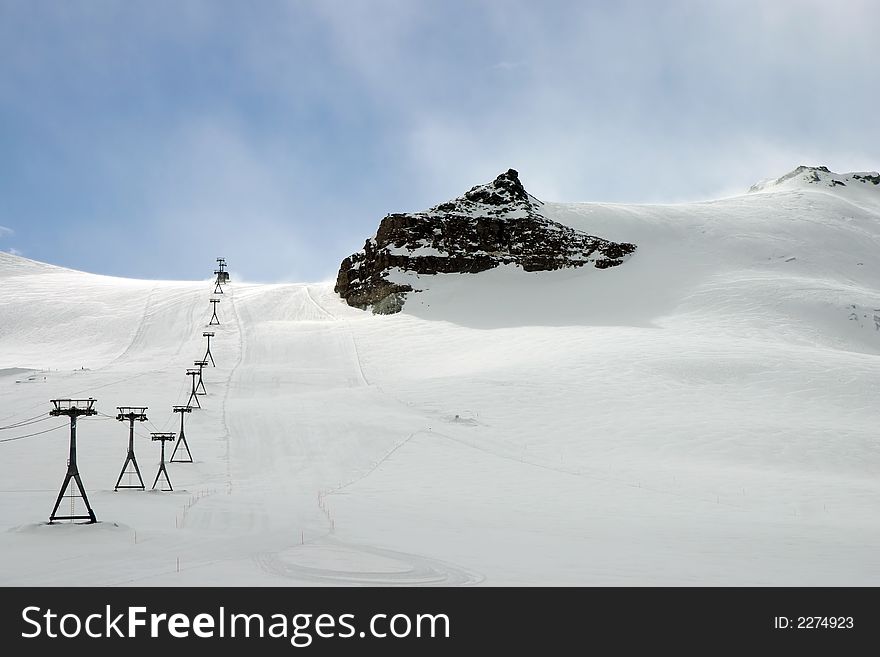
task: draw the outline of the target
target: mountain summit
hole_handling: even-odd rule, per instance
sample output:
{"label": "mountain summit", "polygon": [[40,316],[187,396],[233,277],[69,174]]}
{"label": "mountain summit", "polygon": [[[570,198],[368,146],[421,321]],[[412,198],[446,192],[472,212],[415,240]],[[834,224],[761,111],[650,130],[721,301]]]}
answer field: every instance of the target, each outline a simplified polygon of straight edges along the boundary
{"label": "mountain summit", "polygon": [[614,242],[587,234],[546,218],[541,212],[542,202],[526,192],[516,170],[509,169],[491,182],[473,187],[460,197],[440,204],[424,212],[389,214],[381,222],[375,236],[367,240],[362,250],[344,259],[340,266],[335,289],[349,305],[363,309],[372,306],[373,312],[384,314],[397,312],[402,308],[406,293],[417,291],[410,284],[393,282],[395,272],[413,272],[417,274],[458,273],[477,273],[505,264],[517,265],[526,271],[545,271],[590,264],[599,269],[620,265],[636,248],[635,244]]}
{"label": "mountain summit", "polygon": [[845,187],[849,185],[871,185],[876,186],[880,185],[880,175],[876,172],[864,172],[836,173],[830,170],[825,166],[809,166],[801,165],[792,171],[778,178],[759,182],[749,188],[749,193],[765,191],[774,191],[781,188],[788,189],[801,186],[838,187]]}
{"label": "mountain summit", "polygon": [[510,169],[499,175],[491,182],[473,187],[461,197],[434,207],[428,212],[462,212],[474,215],[482,214],[502,216],[512,219],[518,210],[526,214],[537,214],[535,210],[536,206],[542,203],[527,193],[519,178],[517,170]]}

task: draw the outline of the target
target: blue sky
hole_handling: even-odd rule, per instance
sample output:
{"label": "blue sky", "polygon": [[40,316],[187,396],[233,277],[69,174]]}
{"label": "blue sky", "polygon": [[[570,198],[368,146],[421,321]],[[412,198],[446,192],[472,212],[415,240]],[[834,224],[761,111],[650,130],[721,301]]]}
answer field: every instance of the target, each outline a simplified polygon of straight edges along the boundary
{"label": "blue sky", "polygon": [[361,247],[387,212],[424,209],[512,167],[518,169],[527,188],[541,199],[567,201],[674,202],[730,195],[801,164],[824,164],[837,171],[880,169],[880,38],[880,2],[867,1],[609,1],[306,0],[212,1],[0,0],[0,248],[36,259],[99,273],[148,278],[205,278],[218,254],[226,257],[235,276],[256,281],[331,279],[343,257]]}

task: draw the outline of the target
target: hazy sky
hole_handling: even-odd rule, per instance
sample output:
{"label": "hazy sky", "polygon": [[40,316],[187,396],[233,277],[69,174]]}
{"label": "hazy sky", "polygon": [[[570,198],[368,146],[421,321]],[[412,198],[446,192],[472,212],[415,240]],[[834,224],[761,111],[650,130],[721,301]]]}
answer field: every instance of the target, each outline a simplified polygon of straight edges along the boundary
{"label": "hazy sky", "polygon": [[704,199],[741,192],[757,180],[780,175],[800,164],[824,164],[837,171],[880,169],[880,3],[873,0],[598,1],[302,0],[274,1],[0,0],[0,249],[97,273],[152,278],[208,278],[219,255],[224,255],[236,277],[260,281],[330,279],[342,258],[362,246],[386,213],[422,209],[452,197],[510,167],[518,169],[528,190],[543,200],[661,202]]}

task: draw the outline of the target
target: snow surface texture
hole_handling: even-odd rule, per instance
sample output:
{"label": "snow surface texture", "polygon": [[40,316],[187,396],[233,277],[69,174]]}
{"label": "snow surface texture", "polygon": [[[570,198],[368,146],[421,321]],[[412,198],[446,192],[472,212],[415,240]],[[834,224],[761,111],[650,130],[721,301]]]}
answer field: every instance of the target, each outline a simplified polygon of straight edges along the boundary
{"label": "snow surface texture", "polygon": [[[204,371],[208,395],[187,420],[186,432],[196,463],[168,465],[175,493],[112,491],[127,446],[127,426],[101,415],[79,421],[79,466],[100,524],[45,524],[65,471],[68,429],[56,418],[0,432],[0,554],[0,585],[327,585],[346,584],[439,585],[880,585],[880,443],[876,410],[880,391],[880,187],[870,182],[828,186],[791,178],[743,196],[687,205],[544,204],[545,216],[578,230],[640,245],[631,260],[600,275],[579,269],[529,273],[507,265],[475,275],[418,276],[419,294],[398,315],[376,316],[347,306],[327,284],[246,285],[233,282],[224,289],[212,350],[218,366]],[[51,397],[94,396],[100,412],[114,417],[116,405],[147,405],[150,422],[137,426],[136,451],[148,488],[157,469],[158,449],[146,432],[178,428],[170,405],[186,403],[189,381],[183,370],[203,355],[212,284],[119,280],[59,269],[0,253],[0,427],[47,414]],[[11,441],[57,425],[56,431]]]}

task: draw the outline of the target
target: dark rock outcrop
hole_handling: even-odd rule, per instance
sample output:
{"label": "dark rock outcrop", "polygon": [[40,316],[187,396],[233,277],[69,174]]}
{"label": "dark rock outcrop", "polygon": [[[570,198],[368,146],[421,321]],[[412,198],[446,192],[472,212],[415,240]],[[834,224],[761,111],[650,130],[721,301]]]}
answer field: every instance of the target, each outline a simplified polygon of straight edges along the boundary
{"label": "dark rock outcrop", "polygon": [[871,183],[874,185],[880,185],[880,174],[869,172],[870,173],[857,174],[853,174],[853,179],[857,180],[864,183]]}
{"label": "dark rock outcrop", "polygon": [[388,279],[395,269],[422,274],[453,273],[478,273],[503,264],[515,264],[527,271],[540,271],[589,265],[602,269],[618,265],[637,248],[630,243],[617,243],[589,235],[548,219],[540,213],[541,202],[527,193],[514,169],[500,175],[491,183],[476,186],[457,199],[443,203],[424,212],[388,215],[381,222],[375,237],[367,240],[363,250],[344,259],[341,264],[335,289],[351,306],[365,309],[372,306],[375,312],[392,313],[402,309],[406,293],[414,291],[412,286]]}

